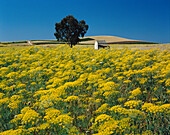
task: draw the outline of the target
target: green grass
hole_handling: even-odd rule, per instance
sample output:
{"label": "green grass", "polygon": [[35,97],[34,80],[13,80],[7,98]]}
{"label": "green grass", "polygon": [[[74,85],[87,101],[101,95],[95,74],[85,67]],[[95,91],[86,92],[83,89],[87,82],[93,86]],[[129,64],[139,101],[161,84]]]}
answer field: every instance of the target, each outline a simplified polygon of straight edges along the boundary
{"label": "green grass", "polygon": [[54,44],[66,44],[63,42],[43,42],[41,43],[32,43],[35,45],[41,45]]}
{"label": "green grass", "polygon": [[23,43],[27,43],[27,41],[12,41],[10,42],[0,42],[0,44],[12,44]]}

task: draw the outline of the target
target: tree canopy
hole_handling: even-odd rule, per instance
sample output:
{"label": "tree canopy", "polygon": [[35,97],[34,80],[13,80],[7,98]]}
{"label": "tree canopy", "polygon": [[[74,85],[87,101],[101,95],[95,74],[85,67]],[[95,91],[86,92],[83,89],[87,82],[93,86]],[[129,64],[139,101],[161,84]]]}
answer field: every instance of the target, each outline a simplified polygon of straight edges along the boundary
{"label": "tree canopy", "polygon": [[57,40],[60,41],[64,41],[68,42],[71,48],[72,48],[72,46],[77,44],[80,41],[79,36],[84,37],[84,36],[86,33],[89,27],[84,20],[79,21],[71,15],[69,15],[67,16],[61,20],[61,22],[55,24],[55,28],[56,32],[54,34]]}

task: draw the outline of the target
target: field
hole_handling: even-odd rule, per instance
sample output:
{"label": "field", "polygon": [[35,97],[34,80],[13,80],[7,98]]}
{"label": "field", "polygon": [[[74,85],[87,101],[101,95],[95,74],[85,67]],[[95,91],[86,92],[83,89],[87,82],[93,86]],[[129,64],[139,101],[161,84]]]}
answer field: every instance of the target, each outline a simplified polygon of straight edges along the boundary
{"label": "field", "polygon": [[[147,50],[154,49],[158,49],[163,51],[164,50],[170,51],[170,43],[166,44],[109,44],[110,48],[113,49],[134,49]],[[75,48],[94,48],[94,45],[76,45]]]}
{"label": "field", "polygon": [[109,49],[104,49],[96,50],[89,48],[85,48],[77,46],[71,49],[66,45],[61,45],[57,46],[52,46],[48,47],[44,46],[8,47],[1,47],[0,52],[0,135],[25,135],[29,134],[64,135],[100,135],[141,134],[146,135],[169,134],[170,126],[169,121],[170,115],[170,105],[169,101],[170,87],[170,54],[168,50],[150,49],[149,50],[129,49],[122,45],[122,49],[117,49],[113,46]]}
{"label": "field", "polygon": [[[109,44],[110,48],[113,49],[124,49],[126,48],[131,49],[135,49],[146,50],[155,49],[166,50],[170,51],[170,43],[166,43],[168,44]],[[47,47],[56,47],[62,45],[61,43],[49,42],[50,41],[46,42],[48,41],[35,41],[34,44],[35,42],[36,46]],[[3,47],[12,47],[16,46],[14,47],[31,46],[27,44],[29,43],[14,43],[8,44],[0,43],[0,47],[2,48]],[[94,47],[94,45],[89,45],[91,44],[87,45],[79,44],[73,47],[75,48],[82,49],[89,48],[93,49]]]}
{"label": "field", "polygon": [[[80,38],[80,42],[74,47],[79,48],[94,48],[94,44],[96,40],[105,40],[109,45],[111,49],[120,49],[124,48],[135,49],[146,50],[155,49],[166,50],[170,50],[170,43],[164,44],[142,41],[129,39],[113,36],[90,36],[92,37],[88,37]],[[63,42],[59,42],[55,40],[30,40],[30,41],[33,45],[42,46],[47,46],[49,47],[54,46],[58,46],[62,44],[66,44]],[[30,46],[28,42],[29,41],[13,41],[9,42],[0,42],[0,47],[5,47],[22,46]]]}

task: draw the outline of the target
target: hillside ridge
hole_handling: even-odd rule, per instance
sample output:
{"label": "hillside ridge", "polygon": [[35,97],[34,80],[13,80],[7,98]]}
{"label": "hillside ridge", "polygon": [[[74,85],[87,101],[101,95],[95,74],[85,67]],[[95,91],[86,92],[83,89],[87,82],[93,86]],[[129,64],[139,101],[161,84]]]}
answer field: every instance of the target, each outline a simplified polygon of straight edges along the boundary
{"label": "hillside ridge", "polygon": [[127,44],[131,43],[135,44],[133,43],[154,43],[152,42],[144,41],[129,39],[121,37],[113,36],[107,36],[101,35],[103,36],[89,36],[82,38],[80,38],[81,40],[84,39],[85,40],[87,38],[92,40],[82,41],[79,43],[84,44],[95,44],[93,43],[97,40],[104,40],[107,42],[105,43],[112,44],[124,44],[129,43]]}

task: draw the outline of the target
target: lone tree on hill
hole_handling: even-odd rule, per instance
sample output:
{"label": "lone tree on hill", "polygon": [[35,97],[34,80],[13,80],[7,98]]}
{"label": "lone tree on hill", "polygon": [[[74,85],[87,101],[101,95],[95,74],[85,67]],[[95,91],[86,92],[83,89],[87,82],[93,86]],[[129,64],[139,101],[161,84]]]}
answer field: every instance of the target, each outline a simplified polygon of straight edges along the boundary
{"label": "lone tree on hill", "polygon": [[84,37],[84,36],[86,33],[88,29],[88,24],[87,26],[84,20],[79,21],[72,16],[73,15],[70,15],[66,16],[66,17],[62,19],[60,23],[56,23],[55,26],[55,28],[56,32],[54,34],[57,40],[60,41],[67,41],[69,44],[72,49],[73,45],[75,45],[80,41],[79,36]]}

